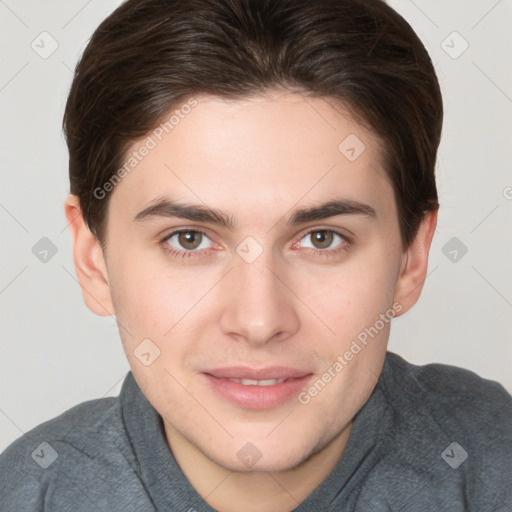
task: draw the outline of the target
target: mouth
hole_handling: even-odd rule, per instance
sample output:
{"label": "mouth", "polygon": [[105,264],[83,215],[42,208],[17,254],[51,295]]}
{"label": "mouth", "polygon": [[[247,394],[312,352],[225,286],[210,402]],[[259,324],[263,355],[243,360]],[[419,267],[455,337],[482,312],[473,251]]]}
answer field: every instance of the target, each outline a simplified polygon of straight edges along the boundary
{"label": "mouth", "polygon": [[287,379],[282,378],[278,379],[252,380],[254,379],[238,379],[226,379],[233,382],[247,386],[272,386],[286,381]]}
{"label": "mouth", "polygon": [[258,410],[269,409],[281,406],[297,396],[300,391],[305,387],[313,376],[312,372],[284,367],[271,367],[260,369],[253,369],[245,367],[231,367],[212,370],[201,373],[210,388],[219,397],[240,408]]}

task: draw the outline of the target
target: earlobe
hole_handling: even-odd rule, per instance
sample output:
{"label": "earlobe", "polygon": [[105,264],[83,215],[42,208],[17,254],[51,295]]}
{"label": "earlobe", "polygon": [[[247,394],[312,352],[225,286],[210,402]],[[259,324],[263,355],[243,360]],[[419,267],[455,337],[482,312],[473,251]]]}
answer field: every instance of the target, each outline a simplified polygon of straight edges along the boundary
{"label": "earlobe", "polygon": [[402,308],[399,314],[402,314],[409,310],[418,300],[422,290],[426,277],[428,265],[428,257],[431,244],[437,223],[437,209],[426,213],[421,223],[415,238],[405,252],[404,251],[400,272],[395,290],[395,301],[401,304]]}
{"label": "earlobe", "polygon": [[108,316],[114,314],[106,266],[101,246],[97,238],[90,230],[83,217],[78,197],[70,193],[65,202],[65,212],[72,238],[75,269],[85,303],[92,312],[100,316]]}

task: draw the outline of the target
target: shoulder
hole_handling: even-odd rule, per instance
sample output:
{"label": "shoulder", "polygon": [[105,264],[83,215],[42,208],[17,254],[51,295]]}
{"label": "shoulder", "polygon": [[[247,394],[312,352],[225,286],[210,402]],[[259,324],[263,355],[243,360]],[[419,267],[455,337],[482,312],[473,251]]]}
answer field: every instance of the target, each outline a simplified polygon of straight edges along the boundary
{"label": "shoulder", "polygon": [[478,429],[491,422],[496,427],[501,425],[512,436],[512,396],[497,382],[485,379],[470,370],[448,365],[435,363],[420,366],[411,364],[396,354],[388,352],[386,359],[383,383],[383,391],[398,405],[415,411],[419,414],[429,415],[448,426],[452,424],[456,429]]}
{"label": "shoulder", "polygon": [[501,502],[512,505],[512,493],[510,489],[512,478],[512,398],[499,383],[482,378],[472,371],[444,364],[412,365],[394,353],[388,353],[379,386],[394,417],[394,428],[392,434],[394,450],[383,462],[390,474],[395,474],[402,478],[405,467],[409,472],[409,482],[415,482],[419,490],[418,499],[423,492],[431,502],[439,503],[439,510],[445,510],[445,505],[452,510],[498,510]]}
{"label": "shoulder", "polygon": [[[22,505],[24,510],[46,510],[46,506],[51,503],[53,494],[61,494],[67,484],[69,496],[76,495],[78,490],[72,482],[80,482],[79,486],[88,486],[86,479],[104,474],[106,468],[110,471],[114,471],[116,466],[135,465],[125,437],[119,397],[109,397],[84,402],[71,408],[60,415],[37,426],[13,442],[0,456],[0,510],[15,510]],[[78,474],[87,467],[87,478]]]}
{"label": "shoulder", "polygon": [[[74,406],[58,416],[35,427],[14,441],[0,456],[0,469],[3,470],[7,461],[21,463],[36,462],[36,467],[48,464],[48,460],[43,462],[44,454],[34,459],[32,452],[42,443],[48,444],[48,454],[51,450],[51,443],[63,445],[68,444],[86,451],[93,448],[100,437],[107,438],[116,434],[120,417],[119,406],[117,396],[87,401]],[[58,457],[58,453],[52,456]]]}

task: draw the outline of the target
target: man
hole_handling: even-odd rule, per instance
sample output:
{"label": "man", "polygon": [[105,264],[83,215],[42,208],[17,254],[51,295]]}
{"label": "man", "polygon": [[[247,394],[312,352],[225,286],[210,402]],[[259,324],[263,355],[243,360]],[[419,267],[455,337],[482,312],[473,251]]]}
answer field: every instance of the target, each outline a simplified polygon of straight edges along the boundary
{"label": "man", "polygon": [[424,47],[407,23],[381,0],[189,0],[128,0],[99,26],[78,64],[63,120],[70,154],[71,193],[64,207],[73,237],[75,267],[87,306],[98,315],[114,315],[131,369],[119,397],[83,403],[30,432],[11,445],[1,457],[2,510],[39,510],[314,511],[512,511],[512,399],[501,386],[461,369],[439,365],[417,367],[386,351],[392,319],[414,306],[424,283],[438,207],[434,170],[442,123],[442,101],[433,67]]}

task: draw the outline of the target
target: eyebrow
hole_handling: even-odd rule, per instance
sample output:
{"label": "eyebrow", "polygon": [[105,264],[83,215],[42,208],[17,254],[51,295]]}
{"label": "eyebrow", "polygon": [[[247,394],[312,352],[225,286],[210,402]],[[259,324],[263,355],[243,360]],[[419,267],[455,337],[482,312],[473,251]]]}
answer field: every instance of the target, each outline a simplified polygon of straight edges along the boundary
{"label": "eyebrow", "polygon": [[[172,217],[214,224],[233,229],[235,224],[233,217],[226,214],[219,210],[200,205],[179,203],[169,198],[162,198],[138,213],[134,218],[137,223],[157,217]],[[334,199],[319,205],[296,210],[290,215],[284,217],[290,225],[294,226],[308,222],[317,221],[340,215],[361,215],[373,218],[377,217],[376,210],[369,205],[350,199]]]}
{"label": "eyebrow", "polygon": [[223,226],[229,229],[233,229],[234,225],[233,219],[222,212],[202,205],[191,205],[179,203],[169,198],[163,198],[141,211],[134,217],[134,221],[138,222],[147,220],[151,218],[160,217],[175,217],[195,221],[205,222]]}
{"label": "eyebrow", "polygon": [[376,218],[377,214],[375,209],[369,205],[354,200],[344,199],[336,199],[319,205],[295,211],[288,222],[292,225],[295,225],[313,221],[321,220],[340,215],[361,215]]}

